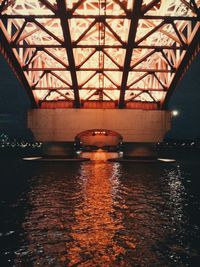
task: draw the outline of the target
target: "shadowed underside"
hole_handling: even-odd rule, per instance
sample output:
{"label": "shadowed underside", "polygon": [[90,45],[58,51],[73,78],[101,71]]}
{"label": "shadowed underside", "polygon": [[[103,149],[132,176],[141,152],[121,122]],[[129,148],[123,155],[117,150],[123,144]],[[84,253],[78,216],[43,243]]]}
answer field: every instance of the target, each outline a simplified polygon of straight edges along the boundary
{"label": "shadowed underside", "polygon": [[32,107],[49,108],[71,108],[75,107],[92,108],[130,108],[159,109],[166,108],[169,99],[177,83],[183,75],[193,57],[198,53],[200,36],[199,29],[200,0],[122,0],[16,0],[0,0],[0,50],[12,68],[18,78],[23,84],[30,98]]}

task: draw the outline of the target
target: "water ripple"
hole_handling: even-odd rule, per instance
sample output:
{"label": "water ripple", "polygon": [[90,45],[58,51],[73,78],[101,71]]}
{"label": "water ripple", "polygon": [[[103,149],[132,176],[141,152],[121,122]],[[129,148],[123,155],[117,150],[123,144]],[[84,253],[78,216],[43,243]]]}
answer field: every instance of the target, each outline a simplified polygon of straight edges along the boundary
{"label": "water ripple", "polygon": [[[107,163],[103,161],[98,162],[94,161],[75,165],[71,164],[41,164],[29,166],[28,179],[24,182],[27,186],[13,199],[2,199],[1,206],[5,214],[2,221],[3,227],[0,235],[0,239],[4,245],[1,255],[1,266],[106,266],[126,266],[197,266],[193,264],[200,263],[198,250],[200,242],[199,228],[200,224],[198,217],[200,205],[200,200],[192,186],[195,181],[190,168],[176,164],[166,166],[161,164],[156,165]],[[28,174],[23,169],[23,176]]]}

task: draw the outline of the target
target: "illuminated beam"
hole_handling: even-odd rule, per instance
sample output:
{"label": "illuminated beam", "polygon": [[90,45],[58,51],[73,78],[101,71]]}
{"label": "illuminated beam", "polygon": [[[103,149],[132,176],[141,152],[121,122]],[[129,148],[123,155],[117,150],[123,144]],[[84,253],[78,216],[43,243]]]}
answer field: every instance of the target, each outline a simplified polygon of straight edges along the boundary
{"label": "illuminated beam", "polygon": [[126,102],[132,101],[133,100],[145,92],[147,91],[145,89],[144,91],[140,91],[140,92],[132,96],[132,97],[125,101]]}
{"label": "illuminated beam", "polygon": [[[130,18],[130,16],[124,15],[114,15],[110,14],[102,15],[94,15],[90,14],[86,15],[82,14],[74,14],[72,17],[71,13],[68,12],[70,11],[66,11],[66,18],[69,19],[73,18],[74,19],[97,19],[98,21],[108,19],[117,19],[117,20],[121,19],[125,19]],[[42,15],[32,14],[28,15],[14,14],[0,14],[0,19],[22,19],[26,20],[37,19],[56,19],[61,18],[56,14],[46,14]]]}
{"label": "illuminated beam", "polygon": [[[152,20],[162,20],[164,19],[169,22],[176,21],[191,21],[195,22],[199,21],[199,17],[197,16],[170,16],[150,15],[141,15],[141,19]],[[38,19],[56,19],[60,18],[57,14],[53,15],[31,15],[11,14],[0,14],[0,19],[23,19],[27,21],[29,20]],[[102,21],[106,19],[118,19],[116,20],[123,19],[131,19],[131,15],[94,15],[90,14],[86,15],[78,14],[74,14],[72,19],[95,19],[98,21]],[[69,17],[67,10],[66,16],[67,20],[72,18],[71,14]]]}
{"label": "illuminated beam", "polygon": [[52,75],[62,82],[68,86],[72,89],[72,87],[68,82],[58,75],[51,70],[50,73]]}
{"label": "illuminated beam", "polygon": [[78,84],[76,72],[75,60],[74,58],[72,45],[70,32],[68,20],[66,18],[66,4],[65,0],[57,0],[58,14],[59,12],[60,17],[61,25],[63,33],[64,41],[65,46],[68,58],[68,62],[69,62],[71,76],[72,84],[74,92],[74,103],[76,108],[79,108],[80,106],[80,100],[78,88]]}
{"label": "illuminated beam", "polygon": [[97,21],[95,20],[87,27],[89,28],[86,28],[84,32],[79,36],[77,40],[72,43],[74,44],[78,44],[83,38],[90,30],[91,29],[94,27]]}
{"label": "illuminated beam", "polygon": [[80,87],[83,87],[86,83],[87,85],[87,81],[88,83],[97,73],[97,71],[95,72],[91,75],[83,82],[80,84]]}
{"label": "illuminated beam", "polygon": [[154,50],[151,51],[145,55],[131,66],[131,70],[135,68],[136,66],[145,61],[145,60],[156,52],[155,48]]}
{"label": "illuminated beam", "polygon": [[[12,43],[9,45],[13,48],[65,48],[65,45],[63,44],[45,44],[16,44]],[[125,43],[124,45],[77,45],[73,43],[72,44],[72,48],[91,48],[98,49],[96,48],[103,50],[101,49],[108,48],[126,48],[126,47]],[[169,48],[170,50],[170,47]]]}
{"label": "illuminated beam", "polygon": [[194,0],[190,0],[190,2],[188,2],[185,0],[181,0],[181,2],[185,5],[190,9],[191,9],[193,13],[197,14],[199,17],[200,13],[200,12]]}
{"label": "illuminated beam", "polygon": [[49,30],[46,28],[48,27],[46,27],[42,24],[38,22],[38,21],[34,19],[33,22],[33,23],[37,25],[37,27],[38,27],[48,34],[49,35],[59,43],[62,44],[63,43],[61,39],[59,38]]}
{"label": "illuminated beam", "polygon": [[[26,66],[22,68],[27,71],[44,71],[42,70],[51,71],[70,71],[70,67],[65,68],[53,67],[31,67],[27,68]],[[133,69],[128,72],[149,72],[154,73],[152,72],[165,73],[174,73],[176,69],[175,68],[171,69],[158,69],[140,68],[136,68],[138,69]],[[76,71],[94,71],[100,73],[105,72],[103,71],[110,72],[117,72],[122,71],[116,68],[101,68],[103,69],[95,68],[82,68],[76,67]]]}
{"label": "illuminated beam", "polygon": [[[78,7],[86,1],[87,0],[80,0],[79,1],[78,0],[70,11],[72,15]],[[57,4],[59,1],[60,0],[57,0]],[[62,1],[63,0],[61,0],[61,1]],[[66,6],[65,5],[65,7],[66,7]]]}
{"label": "illuminated beam", "polygon": [[23,25],[21,27],[18,32],[15,33],[17,34],[12,37],[12,42],[17,43],[21,35],[27,24],[27,21],[24,21]]}
{"label": "illuminated beam", "polygon": [[137,45],[146,39],[154,33],[160,29],[166,24],[165,20],[162,21],[151,30],[138,40],[137,41],[136,43]]}
{"label": "illuminated beam", "polygon": [[10,66],[18,79],[22,84],[24,87],[27,94],[29,98],[32,109],[37,107],[37,104],[35,100],[30,86],[22,69],[22,67],[16,58],[16,57],[9,45],[9,43],[5,36],[5,35],[1,27],[0,28],[0,50],[2,53],[2,54],[7,61]]}
{"label": "illuminated beam", "polygon": [[[161,92],[165,92],[168,90],[163,90],[163,88],[129,88],[125,91],[150,91]],[[32,91],[41,90],[72,90],[72,88],[70,87],[37,87],[32,89],[34,90]],[[79,87],[79,90],[84,90],[88,91],[92,90],[96,90],[99,88],[87,87]],[[109,88],[104,88],[101,90],[112,91],[120,91],[120,88],[115,88],[107,87]]]}
{"label": "illuminated beam", "polygon": [[123,11],[124,9],[124,11],[126,14],[127,16],[129,13],[129,12],[125,7],[122,1],[118,0],[113,0],[114,2],[120,6]]}
{"label": "illuminated beam", "polygon": [[95,48],[94,51],[89,54],[77,67],[80,68],[96,53],[97,50]]}
{"label": "illuminated beam", "polygon": [[0,13],[1,13],[16,1],[13,0],[9,0],[11,1],[5,0],[3,0],[0,6]]}
{"label": "illuminated beam", "polygon": [[197,25],[196,33],[194,36],[193,40],[192,40],[188,50],[186,51],[183,59],[178,67],[174,77],[169,87],[168,92],[163,103],[162,108],[163,109],[167,109],[169,101],[179,81],[181,80],[195,56],[196,55],[199,53],[200,49],[200,34],[199,25]]}
{"label": "illuminated beam", "polygon": [[147,72],[145,73],[141,76],[139,77],[128,85],[127,84],[127,88],[128,88],[137,83],[143,79],[150,74],[148,73],[150,72]]}
{"label": "illuminated beam", "polygon": [[128,74],[129,73],[131,60],[133,48],[132,47],[132,43],[135,43],[136,34],[138,25],[138,22],[141,15],[141,12],[142,0],[133,1],[132,19],[131,20],[129,31],[127,47],[125,56],[124,65],[124,69],[122,77],[121,86],[120,96],[119,101],[119,108],[123,108],[124,106],[125,91],[127,86]]}
{"label": "illuminated beam", "polygon": [[189,16],[168,16],[152,15],[145,15],[141,17],[141,19],[152,20],[160,20],[164,18],[165,20],[169,22],[176,21],[191,21],[195,22],[199,21],[199,18],[197,17],[191,16],[193,17]]}
{"label": "illuminated beam", "polygon": [[144,14],[150,10],[156,5],[162,1],[160,0],[152,0],[150,3],[145,6],[142,6],[142,13]]}
{"label": "illuminated beam", "polygon": [[50,10],[54,13],[56,13],[56,7],[53,5],[47,0],[38,0],[43,4]]}
{"label": "illuminated beam", "polygon": [[[186,50],[188,47],[188,45],[182,46],[171,46],[163,45],[165,46],[153,45],[142,45],[132,44],[132,48],[151,49],[162,50],[160,49],[173,50]],[[63,44],[54,44],[50,45],[38,44],[16,44],[12,43],[9,45],[13,48],[36,48],[40,49],[45,48],[65,48],[65,45]],[[80,45],[73,45],[73,42],[72,44],[72,48],[92,48],[102,50],[106,48],[114,48],[112,49],[118,48],[125,49],[127,48],[127,44],[121,45]]]}
{"label": "illuminated beam", "polygon": [[111,57],[109,53],[107,53],[104,49],[103,52],[113,63],[117,66],[119,70],[122,70],[122,68],[112,57],[112,55]]}

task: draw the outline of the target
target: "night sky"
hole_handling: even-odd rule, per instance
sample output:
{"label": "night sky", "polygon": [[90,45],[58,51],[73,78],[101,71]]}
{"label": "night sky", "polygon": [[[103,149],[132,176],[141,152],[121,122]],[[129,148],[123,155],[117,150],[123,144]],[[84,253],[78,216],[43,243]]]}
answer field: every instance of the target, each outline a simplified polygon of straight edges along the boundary
{"label": "night sky", "polygon": [[[169,108],[178,110],[180,112],[178,116],[173,118],[172,125],[172,129],[167,136],[172,138],[189,139],[200,138],[200,53],[195,59],[188,70],[184,77],[179,83],[170,101]],[[25,91],[12,72],[4,58],[0,54],[0,131],[7,131],[18,136],[23,135],[26,127],[26,110],[31,107]],[[15,130],[15,133],[12,131]]]}

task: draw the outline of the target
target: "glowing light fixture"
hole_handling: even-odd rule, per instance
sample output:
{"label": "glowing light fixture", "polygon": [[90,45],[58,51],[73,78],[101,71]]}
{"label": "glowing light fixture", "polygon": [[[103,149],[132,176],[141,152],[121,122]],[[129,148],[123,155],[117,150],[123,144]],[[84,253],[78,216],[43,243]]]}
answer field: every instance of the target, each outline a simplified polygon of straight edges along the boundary
{"label": "glowing light fixture", "polygon": [[181,113],[177,110],[173,110],[172,112],[172,116],[175,117],[179,115]]}

